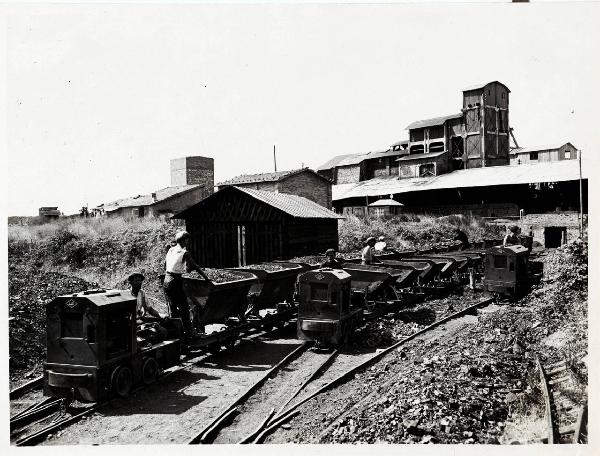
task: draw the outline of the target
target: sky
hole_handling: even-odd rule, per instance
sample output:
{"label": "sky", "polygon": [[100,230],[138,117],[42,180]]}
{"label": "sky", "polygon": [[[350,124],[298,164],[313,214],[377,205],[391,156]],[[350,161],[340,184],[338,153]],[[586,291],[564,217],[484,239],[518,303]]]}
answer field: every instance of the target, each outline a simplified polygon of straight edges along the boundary
{"label": "sky", "polygon": [[406,126],[416,120],[460,112],[462,89],[477,83],[499,80],[511,89],[509,121],[521,147],[570,142],[583,150],[584,166],[595,166],[600,140],[598,128],[600,34],[598,27],[600,3],[561,4],[286,5],[183,5],[89,4],[5,6],[3,24],[7,32],[0,42],[6,53],[4,96],[6,103],[6,171],[8,215],[36,215],[40,206],[57,206],[66,214],[120,198],[154,191],[170,184],[169,161],[176,157],[199,155],[215,158],[215,182],[239,175],[273,170],[273,144],[277,149],[278,170],[318,166],[335,155],[385,149],[391,144],[407,137]]}

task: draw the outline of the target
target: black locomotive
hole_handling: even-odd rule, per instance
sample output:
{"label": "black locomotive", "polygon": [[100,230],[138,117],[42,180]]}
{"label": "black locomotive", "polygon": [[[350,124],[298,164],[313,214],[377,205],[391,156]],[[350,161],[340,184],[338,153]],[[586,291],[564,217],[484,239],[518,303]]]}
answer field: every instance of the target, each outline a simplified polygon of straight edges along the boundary
{"label": "black locomotive", "polygon": [[[48,396],[72,398],[87,401],[102,401],[114,395],[127,396],[135,384],[150,384],[155,380],[160,370],[172,367],[180,362],[180,339],[182,328],[181,321],[177,319],[167,319],[160,322],[160,331],[150,324],[140,327],[136,321],[136,298],[127,290],[105,290],[97,289],[56,298],[46,305],[47,321],[47,358],[44,367],[44,394]],[[139,330],[146,337],[138,337]]]}

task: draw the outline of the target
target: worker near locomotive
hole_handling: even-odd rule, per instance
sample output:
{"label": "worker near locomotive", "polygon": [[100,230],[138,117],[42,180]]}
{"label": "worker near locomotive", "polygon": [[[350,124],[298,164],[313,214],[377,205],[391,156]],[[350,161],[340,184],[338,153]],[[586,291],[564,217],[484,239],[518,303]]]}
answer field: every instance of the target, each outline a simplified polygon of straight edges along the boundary
{"label": "worker near locomotive", "polygon": [[165,265],[165,276],[163,285],[171,314],[172,317],[178,317],[182,319],[185,335],[187,342],[197,335],[191,323],[189,304],[184,290],[182,277],[186,272],[193,271],[197,271],[205,280],[209,281],[209,279],[199,266],[193,259],[187,248],[190,236],[187,231],[179,231],[175,237],[176,245],[170,248],[166,254]]}
{"label": "worker near locomotive", "polygon": [[321,264],[321,268],[343,269],[342,268],[342,263],[340,259],[336,258],[336,253],[335,249],[330,248],[325,252],[326,260],[322,263]]}

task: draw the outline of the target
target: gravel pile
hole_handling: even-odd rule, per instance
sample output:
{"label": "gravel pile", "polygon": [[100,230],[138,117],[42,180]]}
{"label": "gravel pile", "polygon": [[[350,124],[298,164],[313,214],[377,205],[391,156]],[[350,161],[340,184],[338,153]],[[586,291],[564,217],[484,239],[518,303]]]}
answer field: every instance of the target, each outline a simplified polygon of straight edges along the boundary
{"label": "gravel pile", "polygon": [[289,260],[290,262],[294,262],[305,263],[311,265],[316,265],[320,264],[326,260],[325,256],[311,255],[307,256],[303,256],[295,257]]}

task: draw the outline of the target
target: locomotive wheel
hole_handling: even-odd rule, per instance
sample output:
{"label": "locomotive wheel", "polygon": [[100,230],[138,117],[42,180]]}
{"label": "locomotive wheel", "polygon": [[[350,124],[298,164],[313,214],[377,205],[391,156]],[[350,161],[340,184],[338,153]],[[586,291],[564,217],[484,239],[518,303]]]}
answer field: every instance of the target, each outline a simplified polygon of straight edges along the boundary
{"label": "locomotive wheel", "polygon": [[147,358],[144,362],[142,368],[142,380],[145,385],[149,385],[155,382],[158,374],[158,369],[159,367],[157,361],[153,358]]}
{"label": "locomotive wheel", "polygon": [[123,397],[127,397],[131,391],[133,384],[133,377],[132,372],[130,368],[125,366],[120,366],[114,370],[111,376],[111,385],[113,390],[118,396]]}

